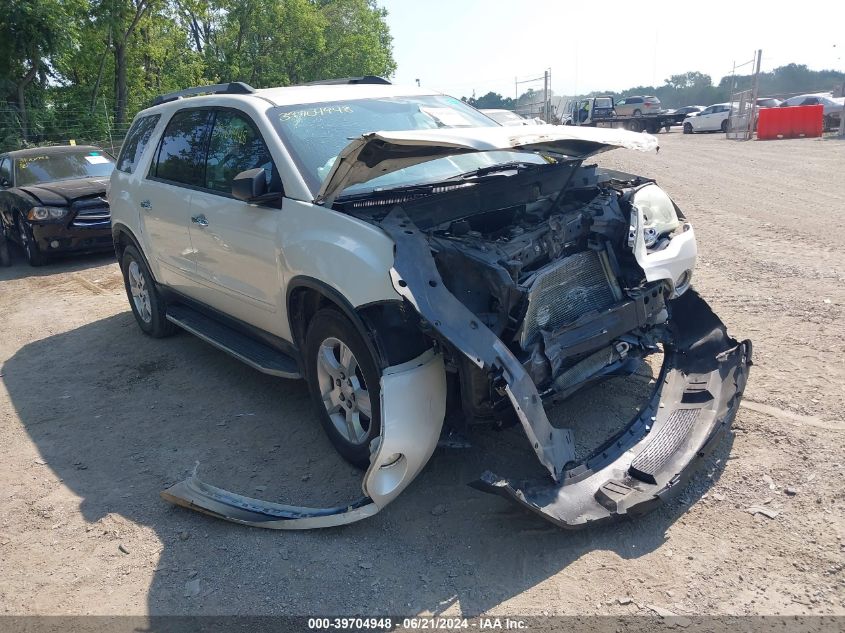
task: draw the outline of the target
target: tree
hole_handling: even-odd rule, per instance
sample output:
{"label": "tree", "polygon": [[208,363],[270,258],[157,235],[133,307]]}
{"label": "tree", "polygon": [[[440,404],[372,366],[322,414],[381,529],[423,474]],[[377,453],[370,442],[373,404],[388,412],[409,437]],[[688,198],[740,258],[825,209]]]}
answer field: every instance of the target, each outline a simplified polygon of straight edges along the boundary
{"label": "tree", "polygon": [[480,109],[502,109],[513,110],[516,104],[512,98],[502,96],[501,94],[492,91],[478,98],[471,97],[466,101],[471,105]]}
{"label": "tree", "polygon": [[128,94],[127,79],[127,52],[131,47],[138,25],[156,0],[95,0],[93,7],[95,15],[99,16],[108,33],[107,41],[114,58],[114,102],[115,124],[122,125],[126,120],[126,106]]}
{"label": "tree", "polygon": [[49,70],[50,59],[64,43],[67,26],[63,4],[55,0],[8,0],[0,15],[0,81],[9,101],[14,102],[17,106],[22,139],[26,141],[29,135],[29,123],[27,105],[27,89],[37,83],[45,87]]}

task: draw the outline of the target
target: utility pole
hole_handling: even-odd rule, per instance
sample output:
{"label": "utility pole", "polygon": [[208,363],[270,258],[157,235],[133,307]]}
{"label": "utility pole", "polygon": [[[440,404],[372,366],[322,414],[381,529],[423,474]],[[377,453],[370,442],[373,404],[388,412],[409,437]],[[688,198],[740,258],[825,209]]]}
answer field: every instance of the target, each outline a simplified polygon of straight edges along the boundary
{"label": "utility pole", "polygon": [[758,91],[759,85],[759,76],[761,65],[762,50],[758,49],[757,51],[752,90],[750,120],[748,130],[748,139],[753,139],[754,131],[754,123],[756,119]]}
{"label": "utility pole", "polygon": [[[845,138],[845,105],[843,105],[843,109],[840,113],[840,126],[838,136],[841,138]],[[842,96],[845,97],[845,80],[842,87]]]}
{"label": "utility pole", "polygon": [[544,79],[543,102],[543,117],[545,122],[548,122],[548,100],[549,78],[549,69],[544,72]]}

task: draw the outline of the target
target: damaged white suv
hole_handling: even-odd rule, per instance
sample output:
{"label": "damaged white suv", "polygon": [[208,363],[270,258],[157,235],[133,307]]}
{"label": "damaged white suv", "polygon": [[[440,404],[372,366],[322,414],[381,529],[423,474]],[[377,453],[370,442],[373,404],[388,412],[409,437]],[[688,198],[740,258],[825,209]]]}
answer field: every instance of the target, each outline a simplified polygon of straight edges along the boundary
{"label": "damaged white suv", "polygon": [[[683,482],[698,458],[712,448],[735,414],[750,366],[750,342],[737,342],[690,287],[697,250],[692,227],[669,197],[650,178],[602,170],[584,159],[617,146],[646,152],[657,146],[655,137],[618,130],[553,126],[503,127],[457,99],[417,88],[397,87],[375,76],[259,91],[240,83],[197,88],[160,97],[154,106],[138,114],[123,146],[110,185],[113,237],[132,310],[143,332],[161,338],[182,327],[260,371],[286,378],[305,378],[326,433],[345,459],[365,469],[362,498],[327,508],[288,506],[244,497],[206,484],[194,476],[162,493],[168,500],[248,525],[292,529],[338,525],[370,516],[394,499],[423,468],[439,442],[445,419],[461,433],[474,425],[519,425],[548,476],[525,483],[486,471],[473,486],[506,496],[559,525],[573,527],[648,510]],[[664,362],[655,390],[636,416],[583,459],[577,459],[573,432],[550,424],[544,406],[602,378],[632,372],[646,355],[662,350]]]}

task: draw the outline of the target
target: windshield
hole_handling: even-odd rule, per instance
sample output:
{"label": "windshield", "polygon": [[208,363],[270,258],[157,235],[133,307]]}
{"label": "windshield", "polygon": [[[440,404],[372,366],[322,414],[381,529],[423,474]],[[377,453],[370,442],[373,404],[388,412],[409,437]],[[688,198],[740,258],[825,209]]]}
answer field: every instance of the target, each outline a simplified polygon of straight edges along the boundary
{"label": "windshield", "polygon": [[[277,107],[271,111],[271,119],[315,197],[323,181],[329,173],[338,155],[350,141],[364,134],[380,131],[395,131],[469,127],[498,127],[497,123],[458,99],[440,95],[353,100]],[[543,163],[543,158],[529,153],[508,151],[493,151],[457,155],[433,160],[389,173],[364,183],[351,186],[345,190],[345,194],[435,182],[484,167],[517,161]]]}
{"label": "windshield", "polygon": [[98,177],[109,177],[114,167],[112,159],[102,151],[82,150],[71,152],[35,154],[29,156],[16,158],[16,186],[23,186],[75,178]]}

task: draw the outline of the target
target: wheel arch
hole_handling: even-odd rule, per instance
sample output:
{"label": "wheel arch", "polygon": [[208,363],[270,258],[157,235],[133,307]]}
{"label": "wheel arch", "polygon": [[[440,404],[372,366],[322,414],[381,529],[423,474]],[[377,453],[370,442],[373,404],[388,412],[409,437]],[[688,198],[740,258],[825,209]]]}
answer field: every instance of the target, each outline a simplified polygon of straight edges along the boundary
{"label": "wheel arch", "polygon": [[130,245],[134,247],[140,254],[144,261],[145,265],[156,283],[159,283],[155,278],[155,274],[138,239],[134,235],[129,227],[120,223],[112,225],[112,235],[116,258],[120,266],[122,255],[126,247]]}
{"label": "wheel arch", "polygon": [[418,314],[402,300],[389,300],[370,303],[356,308],[335,288],[315,278],[304,276],[296,276],[289,281],[286,296],[287,312],[291,334],[297,347],[302,350],[308,323],[317,311],[324,308],[333,308],[342,313],[355,327],[368,347],[380,370],[408,361],[432,347],[431,340],[422,333]]}

